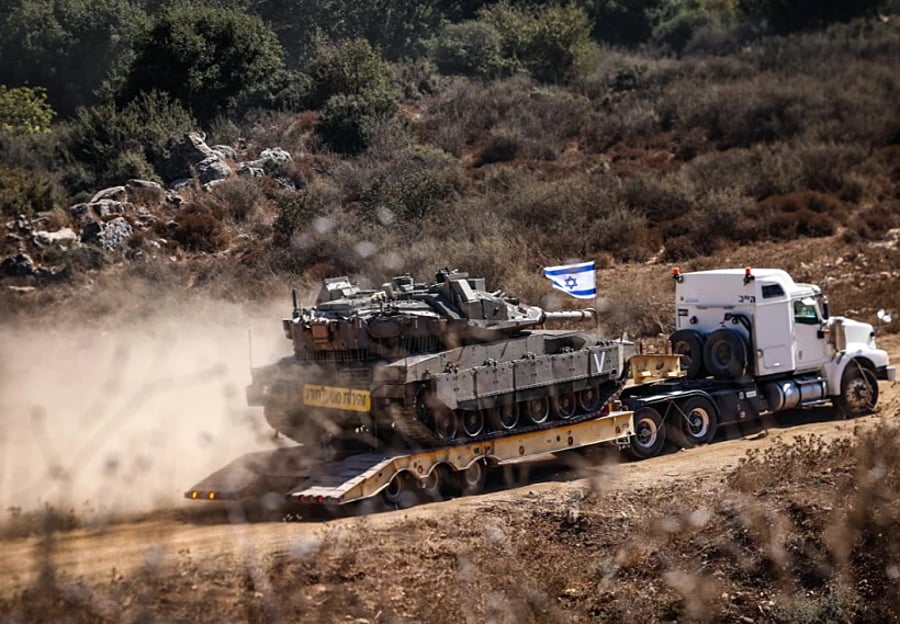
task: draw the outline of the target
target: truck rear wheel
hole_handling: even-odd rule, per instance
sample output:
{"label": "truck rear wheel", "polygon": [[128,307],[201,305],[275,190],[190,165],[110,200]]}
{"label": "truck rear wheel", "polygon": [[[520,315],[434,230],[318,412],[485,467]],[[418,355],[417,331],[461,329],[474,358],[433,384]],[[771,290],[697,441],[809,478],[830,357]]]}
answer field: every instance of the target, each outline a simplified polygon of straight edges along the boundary
{"label": "truck rear wheel", "polygon": [[833,399],[833,403],[840,417],[848,419],[857,417],[873,412],[877,403],[879,390],[877,380],[872,372],[856,362],[852,362],[845,368],[841,382],[841,394]]}
{"label": "truck rear wheel", "polygon": [[654,407],[642,407],[635,412],[633,417],[635,432],[631,439],[627,451],[634,459],[645,459],[657,456],[662,450],[666,442],[666,426],[661,415]]}
{"label": "truck rear wheel", "polygon": [[[682,412],[678,419],[684,443],[687,448],[710,443],[715,436],[718,423],[717,411],[713,403],[704,397],[690,397],[680,406]],[[675,425],[674,421],[670,425]]]}
{"label": "truck rear wheel", "polygon": [[707,370],[715,377],[721,379],[733,379],[741,377],[747,368],[748,348],[744,337],[735,331],[725,328],[721,328],[710,334],[704,346],[704,362]]}
{"label": "truck rear wheel", "polygon": [[704,343],[703,336],[699,331],[688,329],[683,329],[675,332],[669,337],[672,353],[681,356],[681,363],[688,379],[702,378],[706,376],[706,370],[704,366]]}

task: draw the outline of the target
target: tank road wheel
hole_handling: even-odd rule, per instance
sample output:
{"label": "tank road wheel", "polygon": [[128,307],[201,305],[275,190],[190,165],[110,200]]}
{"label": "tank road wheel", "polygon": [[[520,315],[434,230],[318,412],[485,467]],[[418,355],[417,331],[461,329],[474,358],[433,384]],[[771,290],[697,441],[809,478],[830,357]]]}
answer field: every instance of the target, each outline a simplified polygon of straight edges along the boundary
{"label": "tank road wheel", "polygon": [[672,353],[681,356],[681,363],[688,379],[702,378],[706,376],[703,358],[704,354],[704,346],[703,335],[698,331],[687,329],[683,329],[675,332],[669,337]]}
{"label": "tank road wheel", "polygon": [[590,387],[580,391],[578,394],[578,407],[584,412],[595,412],[600,406],[600,392],[598,387]]}
{"label": "tank road wheel", "polygon": [[744,373],[748,363],[748,351],[747,344],[743,336],[735,331],[725,328],[721,328],[709,335],[704,347],[704,362],[707,369],[714,377],[721,379],[733,379],[741,377]]}
{"label": "tank road wheel", "polygon": [[470,465],[467,469],[453,473],[454,489],[455,493],[461,496],[466,496],[480,493],[484,488],[487,477],[487,466],[484,461],[479,460]]}
{"label": "tank road wheel", "polygon": [[877,404],[879,391],[877,381],[873,373],[856,362],[850,362],[845,369],[841,381],[841,392],[839,396],[833,398],[833,403],[839,416],[846,419],[858,417],[872,412]]}
{"label": "tank road wheel", "polygon": [[480,436],[485,431],[485,413],[481,410],[465,410],[460,413],[459,418],[462,423],[462,427],[464,432],[468,437],[473,438]]}
{"label": "tank road wheel", "polygon": [[[709,400],[703,397],[690,397],[680,406],[683,413],[677,415],[685,448],[710,443],[715,435],[718,422],[716,408]],[[670,426],[674,428],[675,421],[671,421]]]}
{"label": "tank road wheel", "polygon": [[575,416],[577,407],[577,401],[574,393],[570,391],[560,393],[553,399],[553,412],[555,417],[564,420],[570,419]]}
{"label": "tank road wheel", "polygon": [[433,414],[433,429],[436,436],[441,440],[447,442],[451,441],[456,438],[459,427],[458,419],[456,413],[452,410],[444,408],[435,410]]}
{"label": "tank road wheel", "polygon": [[524,411],[532,423],[539,425],[548,421],[550,413],[550,401],[548,397],[538,397],[524,402]]}
{"label": "tank road wheel", "polygon": [[666,426],[659,412],[651,407],[642,407],[633,414],[635,433],[631,438],[627,453],[637,459],[645,459],[657,456],[662,450],[666,441]]}
{"label": "tank road wheel", "polygon": [[500,432],[508,432],[513,430],[518,426],[519,418],[519,413],[517,403],[509,401],[499,406],[492,407],[488,413],[488,419],[492,430]]}

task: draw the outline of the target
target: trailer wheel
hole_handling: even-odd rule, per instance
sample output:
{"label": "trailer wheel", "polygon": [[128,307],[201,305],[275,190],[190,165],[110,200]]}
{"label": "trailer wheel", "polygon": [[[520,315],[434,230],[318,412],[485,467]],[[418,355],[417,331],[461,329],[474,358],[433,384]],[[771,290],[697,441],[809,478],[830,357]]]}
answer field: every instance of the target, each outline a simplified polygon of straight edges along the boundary
{"label": "trailer wheel", "polygon": [[445,486],[446,481],[447,469],[448,468],[442,464],[434,467],[428,475],[420,479],[420,492],[425,501],[437,501],[442,500],[442,490]]}
{"label": "trailer wheel", "polygon": [[466,496],[480,493],[484,488],[487,477],[487,466],[484,461],[479,460],[474,462],[466,469],[453,473],[454,489],[457,494],[461,496]]}
{"label": "trailer wheel", "polygon": [[518,406],[515,402],[510,401],[502,403],[502,405],[491,408],[488,413],[488,421],[493,431],[507,432],[513,430],[518,426],[519,418]]}
{"label": "trailer wheel", "polygon": [[563,420],[567,420],[575,416],[577,407],[577,401],[574,393],[570,391],[564,391],[555,397],[553,401],[553,412],[556,417]]}
{"label": "trailer wheel", "polygon": [[386,504],[391,508],[395,508],[403,509],[408,508],[416,504],[417,498],[414,489],[416,485],[413,477],[404,471],[395,475],[391,481],[382,492],[382,496]]}
{"label": "trailer wheel", "polygon": [[550,402],[548,397],[538,397],[524,402],[524,410],[531,422],[538,425],[542,424],[548,421],[550,413]]}
{"label": "trailer wheel", "polygon": [[704,397],[697,396],[688,399],[680,406],[683,413],[678,415],[679,427],[686,448],[709,443],[715,436],[718,423],[717,411],[713,403]]}
{"label": "trailer wheel", "polygon": [[683,329],[675,332],[669,337],[672,353],[681,356],[681,362],[684,367],[687,379],[702,378],[706,376],[706,370],[704,366],[704,337],[699,331],[688,329]]}
{"label": "trailer wheel", "polygon": [[876,406],[879,392],[877,380],[872,372],[856,362],[852,362],[845,368],[841,382],[841,394],[833,399],[833,403],[840,417],[846,419],[858,417],[872,412]]}
{"label": "trailer wheel", "polygon": [[635,412],[633,417],[635,432],[631,438],[627,453],[636,459],[645,459],[657,456],[662,450],[666,442],[666,426],[659,412],[651,407],[642,407]]}
{"label": "trailer wheel", "polygon": [[722,379],[732,379],[741,377],[744,373],[747,366],[748,356],[748,348],[745,340],[738,332],[725,328],[721,328],[710,334],[704,346],[704,362],[707,369],[714,377]]}
{"label": "trailer wheel", "polygon": [[600,392],[598,387],[589,387],[580,391],[578,395],[578,401],[580,409],[584,412],[588,413],[593,412],[598,409],[600,402]]}

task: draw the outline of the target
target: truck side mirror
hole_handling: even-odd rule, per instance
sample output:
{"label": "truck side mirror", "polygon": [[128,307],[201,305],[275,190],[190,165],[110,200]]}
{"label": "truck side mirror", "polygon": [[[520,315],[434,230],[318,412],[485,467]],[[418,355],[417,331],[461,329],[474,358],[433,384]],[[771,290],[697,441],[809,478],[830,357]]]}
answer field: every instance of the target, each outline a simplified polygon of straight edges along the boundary
{"label": "truck side mirror", "polygon": [[827,299],[822,299],[822,316],[825,321],[830,317],[829,304]]}

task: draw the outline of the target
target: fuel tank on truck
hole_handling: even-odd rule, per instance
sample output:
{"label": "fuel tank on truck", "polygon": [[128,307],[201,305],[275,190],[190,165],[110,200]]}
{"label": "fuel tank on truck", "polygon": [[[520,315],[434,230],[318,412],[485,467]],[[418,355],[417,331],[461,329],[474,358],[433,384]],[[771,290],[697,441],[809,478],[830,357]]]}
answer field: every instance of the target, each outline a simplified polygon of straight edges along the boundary
{"label": "fuel tank on truck", "polygon": [[248,404],[263,406],[266,419],[277,432],[302,443],[344,447],[425,448],[467,442],[597,417],[624,382],[627,361],[635,351],[631,343],[607,339],[588,331],[543,329],[548,321],[593,320],[593,309],[546,311],[499,292],[488,292],[484,280],[458,271],[441,270],[430,283],[417,283],[411,275],[397,276],[377,290],[362,290],[346,277],[326,278],[313,308],[298,308],[295,295],[293,316],[282,321],[285,334],[293,343],[293,353],[273,364],[252,370],[252,383],[247,389]]}

